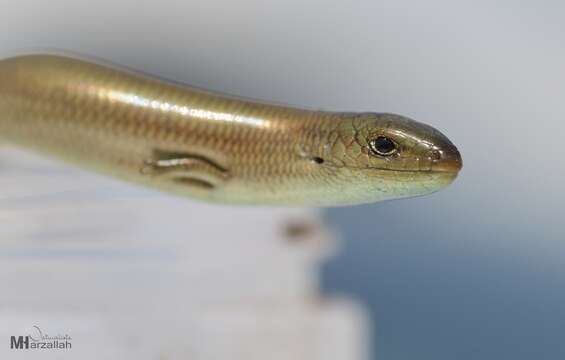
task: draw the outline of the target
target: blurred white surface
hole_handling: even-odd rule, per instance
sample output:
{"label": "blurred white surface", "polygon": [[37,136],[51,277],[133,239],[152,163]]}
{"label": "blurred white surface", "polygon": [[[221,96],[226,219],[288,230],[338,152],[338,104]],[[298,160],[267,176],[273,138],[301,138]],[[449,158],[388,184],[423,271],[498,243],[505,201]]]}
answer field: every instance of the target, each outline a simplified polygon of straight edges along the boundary
{"label": "blurred white surface", "polygon": [[[130,359],[367,359],[365,313],[349,300],[324,300],[319,293],[319,263],[334,251],[334,239],[321,222],[318,213],[311,210],[216,206],[175,198],[93,175],[4,146],[0,151],[0,282],[0,335],[6,346],[0,346],[0,358],[17,358]],[[73,340],[71,350],[11,350],[8,346],[11,336],[33,333],[34,324],[51,333],[69,334]]]}

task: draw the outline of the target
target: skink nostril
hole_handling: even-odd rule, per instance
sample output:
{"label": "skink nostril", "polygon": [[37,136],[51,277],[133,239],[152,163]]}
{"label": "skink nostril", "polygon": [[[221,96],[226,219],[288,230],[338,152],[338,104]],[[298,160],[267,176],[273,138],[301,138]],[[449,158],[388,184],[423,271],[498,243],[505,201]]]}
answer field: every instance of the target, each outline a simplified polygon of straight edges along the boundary
{"label": "skink nostril", "polygon": [[442,157],[442,151],[440,150],[433,150],[430,155],[430,158],[435,162],[441,159]]}

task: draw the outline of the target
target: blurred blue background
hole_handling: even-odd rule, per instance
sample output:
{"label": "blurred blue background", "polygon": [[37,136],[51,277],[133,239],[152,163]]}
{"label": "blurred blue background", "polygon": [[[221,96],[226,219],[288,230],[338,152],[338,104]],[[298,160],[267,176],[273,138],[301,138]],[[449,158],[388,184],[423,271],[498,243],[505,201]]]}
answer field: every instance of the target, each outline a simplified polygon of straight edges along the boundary
{"label": "blurred blue background", "polygon": [[563,215],[565,168],[563,144],[565,135],[565,5],[560,1],[450,1],[446,0],[278,1],[137,1],[50,1],[48,6],[38,6],[37,0],[20,0],[3,20],[0,40],[7,55],[17,48],[56,47],[93,55],[151,73],[222,92],[329,110],[374,111],[396,112],[435,126],[451,138],[463,154],[464,168],[458,180],[450,188],[429,197],[326,211],[328,222],[343,234],[343,253],[325,266],[325,291],[354,293],[369,306],[374,320],[375,359],[565,359],[565,228]]}
{"label": "blurred blue background", "polygon": [[[557,261],[563,257],[561,236],[549,234],[543,224],[529,223],[507,225],[500,222],[500,218],[486,219],[452,200],[446,195],[434,200],[401,201],[328,212],[329,219],[340,227],[346,236],[344,252],[326,267],[325,284],[327,291],[353,293],[368,305],[374,324],[374,358],[393,359],[491,359],[495,358],[528,359],[565,359],[565,301],[564,266]],[[552,246],[558,254],[544,253]]]}

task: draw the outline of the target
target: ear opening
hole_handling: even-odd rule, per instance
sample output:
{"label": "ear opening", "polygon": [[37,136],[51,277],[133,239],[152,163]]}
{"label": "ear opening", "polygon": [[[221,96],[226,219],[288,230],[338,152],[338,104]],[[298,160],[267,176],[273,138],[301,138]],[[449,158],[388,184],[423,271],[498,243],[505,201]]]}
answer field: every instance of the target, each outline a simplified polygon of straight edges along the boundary
{"label": "ear opening", "polygon": [[324,159],[320,157],[315,156],[310,158],[311,161],[317,164],[322,164],[326,161]]}

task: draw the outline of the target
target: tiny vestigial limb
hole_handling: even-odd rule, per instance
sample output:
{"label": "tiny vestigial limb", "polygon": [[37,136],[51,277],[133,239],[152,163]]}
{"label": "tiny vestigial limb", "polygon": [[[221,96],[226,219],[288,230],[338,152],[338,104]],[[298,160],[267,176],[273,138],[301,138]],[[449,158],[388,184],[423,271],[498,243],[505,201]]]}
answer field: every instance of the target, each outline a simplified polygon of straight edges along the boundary
{"label": "tiny vestigial limb", "polygon": [[214,161],[204,156],[194,154],[171,152],[159,150],[154,150],[152,158],[146,160],[141,169],[141,173],[145,175],[166,179],[193,187],[208,189],[213,189],[228,180],[230,175],[228,170]]}

